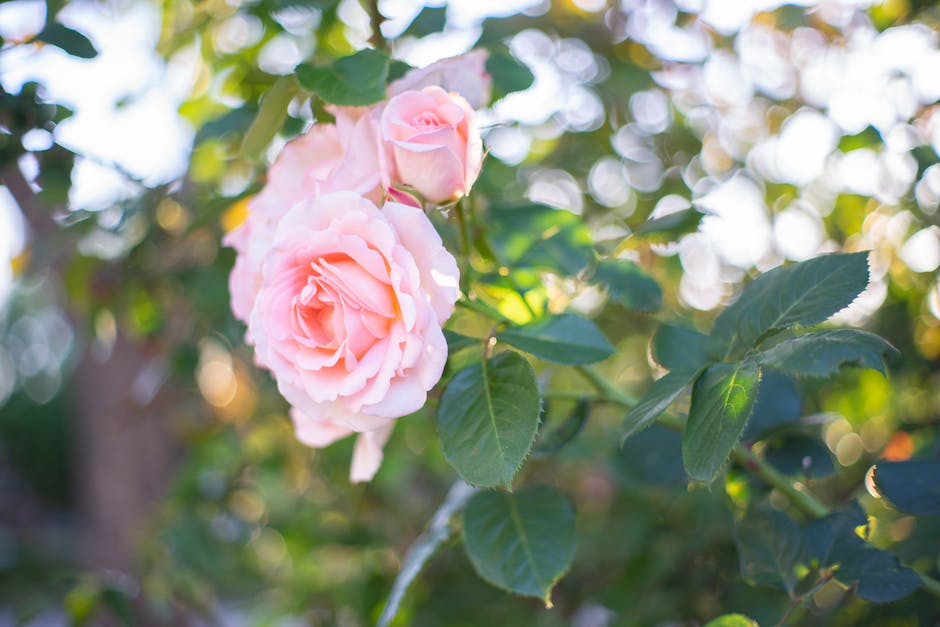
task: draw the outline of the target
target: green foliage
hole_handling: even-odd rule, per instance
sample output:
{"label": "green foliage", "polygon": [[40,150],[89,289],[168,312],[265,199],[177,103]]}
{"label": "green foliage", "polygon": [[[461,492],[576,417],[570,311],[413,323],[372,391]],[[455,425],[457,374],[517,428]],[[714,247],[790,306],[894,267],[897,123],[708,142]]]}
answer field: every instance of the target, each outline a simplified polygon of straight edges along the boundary
{"label": "green foliage", "polygon": [[694,209],[685,209],[657,218],[652,219],[642,223],[635,228],[633,232],[634,237],[653,242],[669,242],[678,240],[682,235],[697,231],[704,214]]}
{"label": "green foliage", "polygon": [[710,346],[714,355],[719,357],[733,355],[756,346],[773,332],[792,327],[818,324],[847,306],[864,290],[868,282],[868,253],[845,253],[825,255],[800,263],[776,268],[758,277],[746,285],[738,299],[717,317],[712,333]]}
{"label": "green foliage", "polygon": [[579,274],[595,258],[590,234],[583,221],[574,213],[538,204],[491,207],[488,212],[492,220],[489,225],[488,238],[501,265],[516,268],[524,267],[549,270],[571,275]]}
{"label": "green foliage", "polygon": [[499,587],[514,593],[543,599],[547,606],[551,606],[551,591],[555,584],[570,567],[574,556],[575,544],[574,511],[567,499],[552,488],[542,485],[529,485],[514,494],[495,492],[480,492],[470,500],[464,514],[463,537],[466,551],[478,574],[486,580]]}
{"label": "green foliage", "polygon": [[831,329],[811,333],[784,340],[766,350],[757,353],[755,357],[762,366],[797,376],[812,376],[825,377],[834,375],[845,366],[855,366],[874,369],[887,374],[886,362],[898,356],[898,351],[888,342],[874,334],[854,329]]}
{"label": "green foliage", "polygon": [[707,364],[711,360],[706,350],[707,336],[684,326],[668,324],[663,324],[658,329],[652,339],[651,347],[653,359],[662,366],[670,370],[696,370]]}
{"label": "green foliage", "polygon": [[646,312],[655,312],[662,306],[662,292],[659,284],[636,264],[628,260],[616,259],[608,259],[598,263],[592,279],[606,288],[612,299],[630,309]]}
{"label": "green foliage", "polygon": [[726,614],[710,621],[703,627],[759,627],[758,623],[744,615],[740,614]]}
{"label": "green foliage", "polygon": [[58,22],[48,22],[40,33],[35,36],[35,40],[56,46],[72,56],[84,59],[91,59],[97,57],[97,50],[90,40],[83,34]]}
{"label": "green foliage", "polygon": [[671,372],[652,383],[646,393],[627,414],[622,425],[622,436],[624,440],[644,429],[657,420],[678,397],[684,389],[694,381],[699,372],[688,372],[679,370]]}
{"label": "green foliage", "polygon": [[444,30],[447,10],[446,6],[425,6],[419,13],[404,32],[403,35],[412,36],[420,38]]}
{"label": "green foliage", "polygon": [[916,459],[907,461],[879,463],[874,470],[874,482],[879,492],[901,511],[917,515],[933,515],[940,514],[940,459]]}
{"label": "green foliage", "polygon": [[590,415],[590,403],[585,399],[579,399],[568,415],[564,419],[561,424],[546,432],[541,432],[535,444],[532,454],[542,456],[557,452],[570,443],[582,430]]}
{"label": "green foliage", "polygon": [[565,365],[577,365],[597,362],[613,355],[615,351],[599,329],[590,321],[576,314],[570,313],[552,317],[522,326],[508,328],[496,334],[497,339],[544,360]]}
{"label": "green foliage", "polygon": [[504,48],[500,47],[490,52],[486,62],[486,70],[491,75],[493,84],[493,100],[499,99],[512,92],[525,90],[534,83],[534,76],[528,67],[518,61]]}
{"label": "green foliage", "polygon": [[289,104],[297,89],[293,76],[286,76],[278,79],[262,97],[257,115],[245,134],[242,143],[242,153],[252,158],[258,158],[283,125],[287,117]]}
{"label": "green foliage", "polygon": [[386,86],[388,81],[390,61],[386,54],[371,49],[364,49],[350,56],[339,58],[328,67],[319,67],[304,63],[299,65],[296,69],[297,80],[302,88],[314,93],[329,104],[351,106],[360,106],[372,104],[385,98]]}
{"label": "green foliage", "polygon": [[437,414],[438,432],[445,457],[463,479],[472,485],[488,487],[502,485],[508,487],[532,446],[539,425],[540,397],[533,369],[526,359],[517,353],[508,351],[464,369],[455,375],[442,393]]}
{"label": "green foliage", "polygon": [[760,377],[759,367],[753,362],[746,361],[733,364],[723,363],[710,366],[696,381],[693,387],[689,416],[682,443],[682,456],[686,470],[691,478],[710,484],[720,471],[732,449],[740,438],[753,409]]}
{"label": "green foliage", "polygon": [[803,536],[800,528],[784,513],[767,508],[760,508],[751,512],[735,526],[735,540],[738,551],[742,575],[753,584],[777,586],[786,590],[789,595],[793,595],[799,578],[797,570],[804,556]]}

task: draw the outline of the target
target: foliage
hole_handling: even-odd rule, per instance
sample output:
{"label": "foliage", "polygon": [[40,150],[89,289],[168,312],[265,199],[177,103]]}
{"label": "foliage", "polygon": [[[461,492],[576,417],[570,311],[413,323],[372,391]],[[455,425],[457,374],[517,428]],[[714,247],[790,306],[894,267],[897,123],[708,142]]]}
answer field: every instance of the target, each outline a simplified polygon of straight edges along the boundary
{"label": "foliage", "polygon": [[[349,485],[345,473],[351,442],[316,451],[295,442],[282,400],[268,375],[252,366],[242,326],[231,317],[225,287],[233,256],[218,244],[240,221],[275,149],[338,106],[369,105],[385,99],[388,84],[410,69],[401,56],[452,27],[453,7],[423,7],[395,38],[381,28],[383,4],[367,4],[371,33],[356,28],[357,3],[264,1],[223,7],[166,2],[159,51],[168,59],[192,46],[205,76],[179,111],[196,129],[186,178],[154,185],[128,176],[137,194],[100,213],[67,206],[73,153],[61,145],[32,153],[38,173],[35,197],[23,196],[23,138],[34,129],[52,132],[72,113],[30,83],[0,95],[0,175],[34,229],[15,294],[0,321],[0,365],[44,304],[60,302],[78,338],[73,358],[62,357],[54,376],[78,382],[78,359],[113,351],[118,337],[146,346],[162,389],[174,388],[167,415],[184,455],[136,553],[140,569],[120,578],[55,554],[56,540],[27,538],[15,516],[0,518],[14,557],[0,565],[0,604],[23,617],[60,606],[76,624],[90,624],[103,613],[133,625],[135,613],[171,625],[185,614],[219,625],[229,613],[252,625],[295,619],[317,624],[596,624],[704,623],[715,627],[793,622],[839,625],[937,621],[940,514],[936,373],[940,342],[936,268],[918,271],[903,251],[915,232],[936,233],[936,204],[921,202],[937,173],[936,145],[921,141],[897,159],[914,177],[896,194],[825,189],[822,172],[805,181],[754,166],[759,150],[730,138],[722,94],[694,94],[671,70],[693,67],[632,31],[644,8],[620,2],[595,13],[575,1],[482,21],[477,47],[486,48],[493,100],[483,141],[492,149],[468,197],[427,212],[461,270],[459,307],[444,329],[450,358],[425,408],[400,421],[377,479],[366,487]],[[47,374],[21,366],[17,389],[0,414],[0,467],[18,478],[10,502],[76,509],[59,464],[82,451],[61,416],[72,411],[67,386],[37,408],[32,395]],[[742,184],[778,225],[813,203],[821,240],[809,254],[787,254],[785,245],[745,262],[702,252],[747,193],[717,211],[712,189]],[[820,46],[841,46],[846,24],[824,24],[813,11],[787,5],[754,18],[774,41],[796,42],[809,32]],[[541,55],[553,56],[575,104],[560,103],[541,122],[505,112],[540,89]],[[750,93],[766,135],[777,134],[819,102],[765,87]],[[313,52],[284,76],[261,69],[262,49],[277,37],[296,37],[285,15],[314,15],[303,24]],[[33,37],[6,46],[51,45],[84,60],[97,56],[95,44],[50,7],[46,25]],[[841,128],[831,154],[895,152],[900,141],[870,126],[856,133]],[[935,11],[887,3],[853,15],[884,30],[911,22],[936,25]],[[257,20],[260,39],[233,51],[211,43],[225,20]],[[731,58],[735,36],[702,29],[715,59]],[[710,267],[721,294],[706,306],[696,296]],[[926,105],[904,119],[905,133],[934,124]],[[88,252],[104,237],[121,245],[111,258]],[[683,29],[701,17],[673,10],[669,28]],[[31,451],[39,440],[50,443],[40,470]],[[515,159],[510,137],[525,138],[525,153]]]}

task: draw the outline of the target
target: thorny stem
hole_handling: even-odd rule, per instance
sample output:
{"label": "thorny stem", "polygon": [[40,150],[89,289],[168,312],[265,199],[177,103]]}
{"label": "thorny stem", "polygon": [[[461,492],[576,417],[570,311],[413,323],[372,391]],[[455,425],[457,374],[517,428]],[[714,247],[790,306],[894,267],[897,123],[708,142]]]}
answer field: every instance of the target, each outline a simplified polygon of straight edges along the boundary
{"label": "thorny stem", "polygon": [[381,29],[381,24],[386,20],[379,10],[378,4],[378,0],[366,0],[365,2],[369,15],[372,34],[369,41],[377,50],[388,51],[388,43],[382,34]]}

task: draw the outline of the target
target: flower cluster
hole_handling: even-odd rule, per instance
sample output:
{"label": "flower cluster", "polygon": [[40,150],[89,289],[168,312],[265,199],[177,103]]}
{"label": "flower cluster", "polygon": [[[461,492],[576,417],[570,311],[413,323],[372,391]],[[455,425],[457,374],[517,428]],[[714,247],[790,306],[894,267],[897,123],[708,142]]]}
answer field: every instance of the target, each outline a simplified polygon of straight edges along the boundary
{"label": "flower cluster", "polygon": [[489,100],[490,80],[484,69],[485,53],[476,52],[412,71],[389,85],[387,100],[370,107],[330,107],[336,123],[315,123],[307,132],[287,144],[269,170],[266,186],[249,202],[247,219],[224,239],[238,253],[230,277],[231,304],[235,316],[248,325],[247,341],[254,345],[257,364],[271,371],[283,396],[292,404],[291,415],[299,441],[319,448],[358,432],[351,469],[352,481],[370,480],[377,470],[395,419],[419,410],[442,373],[447,354],[442,325],[452,313],[458,294],[458,268],[425,214],[421,201],[442,205],[467,194],[480,171],[483,152],[474,110]]}

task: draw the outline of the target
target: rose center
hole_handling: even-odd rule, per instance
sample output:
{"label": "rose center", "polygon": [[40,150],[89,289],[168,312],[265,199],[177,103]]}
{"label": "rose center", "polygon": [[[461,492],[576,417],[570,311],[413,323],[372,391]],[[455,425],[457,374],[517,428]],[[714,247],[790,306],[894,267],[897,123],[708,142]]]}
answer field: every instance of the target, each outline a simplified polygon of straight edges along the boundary
{"label": "rose center", "polygon": [[427,130],[433,130],[445,126],[436,113],[432,112],[423,112],[415,117],[412,122],[412,125],[417,129],[422,131]]}

